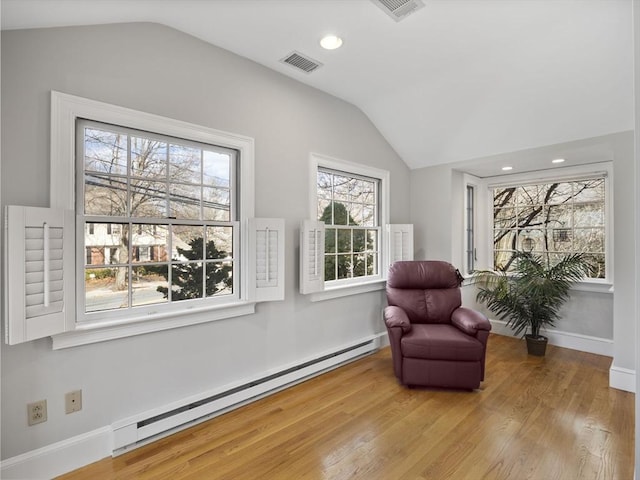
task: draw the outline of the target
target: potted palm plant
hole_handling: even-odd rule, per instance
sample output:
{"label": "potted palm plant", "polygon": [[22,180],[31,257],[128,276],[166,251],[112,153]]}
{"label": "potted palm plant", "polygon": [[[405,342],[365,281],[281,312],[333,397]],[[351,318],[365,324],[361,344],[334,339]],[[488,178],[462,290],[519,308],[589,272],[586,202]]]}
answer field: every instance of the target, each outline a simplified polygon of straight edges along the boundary
{"label": "potted palm plant", "polygon": [[541,328],[552,327],[559,316],[559,309],[569,297],[569,291],[572,285],[586,276],[592,268],[584,254],[577,253],[565,256],[557,264],[552,265],[540,255],[536,255],[528,252],[515,252],[512,272],[497,272],[485,270],[474,273],[474,283],[478,286],[477,301],[484,303],[490,311],[496,314],[510,326],[516,335],[524,333],[529,354],[541,356],[545,354],[548,338],[540,334]]}

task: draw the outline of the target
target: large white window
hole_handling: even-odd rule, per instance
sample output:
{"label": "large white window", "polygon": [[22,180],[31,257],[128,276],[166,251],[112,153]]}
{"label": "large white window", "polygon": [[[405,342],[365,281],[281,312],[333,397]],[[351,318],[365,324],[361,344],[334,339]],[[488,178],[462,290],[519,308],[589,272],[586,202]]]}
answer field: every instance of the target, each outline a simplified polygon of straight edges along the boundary
{"label": "large white window", "polygon": [[413,259],[412,225],[388,225],[388,204],[389,172],[382,170],[317,154],[310,154],[310,220],[304,222],[301,230],[300,289],[303,294],[324,292],[313,298],[324,299],[382,288],[388,266],[391,261]]}
{"label": "large white window", "polygon": [[[77,145],[77,176],[77,210],[80,223],[78,242],[83,242],[87,258],[87,264],[80,268],[79,299],[84,299],[84,313],[104,318],[115,317],[138,307],[155,308],[159,305],[191,300],[195,302],[230,296],[238,299],[237,262],[234,257],[234,238],[238,237],[236,202],[236,175],[237,151],[216,146],[78,119],[76,131]],[[91,315],[84,315],[82,320],[91,320]]]}
{"label": "large white window", "polygon": [[62,348],[253,313],[255,302],[284,299],[284,223],[283,219],[254,219],[253,139],[78,97],[52,92],[51,125],[51,208],[12,207],[7,229],[13,254],[5,266],[5,277],[17,280],[4,283],[11,315],[7,315],[7,341],[12,344],[52,335],[54,348]]}
{"label": "large white window", "polygon": [[607,271],[606,240],[606,177],[602,175],[574,180],[553,181],[496,187],[492,188],[493,206],[493,256],[495,269],[508,271],[512,268],[515,251],[526,251],[541,255],[552,264],[556,263],[565,255],[573,253],[585,253],[593,265],[592,278],[605,279]]}

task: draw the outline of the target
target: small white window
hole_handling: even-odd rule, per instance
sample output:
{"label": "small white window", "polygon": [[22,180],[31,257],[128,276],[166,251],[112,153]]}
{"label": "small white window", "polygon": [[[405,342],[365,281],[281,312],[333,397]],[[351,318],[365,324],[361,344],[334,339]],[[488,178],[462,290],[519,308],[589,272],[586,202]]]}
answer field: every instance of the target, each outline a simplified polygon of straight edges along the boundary
{"label": "small white window", "polygon": [[[300,292],[304,294],[343,289],[346,293],[351,288],[376,283],[381,284],[385,277],[390,261],[411,259],[413,255],[412,232],[411,225],[396,226],[401,228],[392,228],[388,224],[388,204],[389,172],[316,154],[310,154],[310,219],[304,222],[301,229],[301,256],[300,260],[301,276]],[[357,292],[366,291],[357,288]]]}
{"label": "small white window", "polygon": [[466,185],[465,208],[465,265],[467,273],[472,273],[475,269],[476,256],[475,233],[475,217],[476,213],[475,204],[475,187],[472,185]]}

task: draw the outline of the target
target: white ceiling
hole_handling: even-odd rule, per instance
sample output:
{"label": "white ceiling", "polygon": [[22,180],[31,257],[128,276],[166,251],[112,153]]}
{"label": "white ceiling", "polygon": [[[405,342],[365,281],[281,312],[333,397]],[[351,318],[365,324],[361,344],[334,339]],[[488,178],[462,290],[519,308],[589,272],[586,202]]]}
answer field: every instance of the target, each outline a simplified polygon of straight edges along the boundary
{"label": "white ceiling", "polygon": [[[369,0],[1,0],[2,29],[9,29],[143,21],[162,23],[229,50],[352,103],[364,111],[407,164],[413,168],[461,161],[473,173],[472,159],[633,129],[633,72],[631,0],[425,0],[425,7],[396,24]],[[308,75],[278,61],[294,49],[325,64]],[[595,150],[587,148],[563,149],[571,163],[590,162],[602,156],[602,145]],[[317,43],[326,32],[341,35],[345,43],[339,50],[325,51]],[[527,168],[536,170],[544,159],[537,158]],[[485,167],[476,171],[486,175],[491,171]]]}

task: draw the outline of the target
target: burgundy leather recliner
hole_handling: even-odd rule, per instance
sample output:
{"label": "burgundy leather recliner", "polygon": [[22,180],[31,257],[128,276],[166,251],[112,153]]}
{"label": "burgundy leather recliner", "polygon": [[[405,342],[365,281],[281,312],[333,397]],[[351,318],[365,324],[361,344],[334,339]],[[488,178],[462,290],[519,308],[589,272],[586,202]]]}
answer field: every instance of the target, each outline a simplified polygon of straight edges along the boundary
{"label": "burgundy leather recliner", "polygon": [[450,264],[443,261],[399,261],[390,266],[386,290],[388,305],[384,311],[384,318],[388,332],[395,374],[402,384],[410,386],[425,386],[475,390],[484,379],[486,347],[491,325],[486,316],[479,312],[461,306],[460,273]]}

